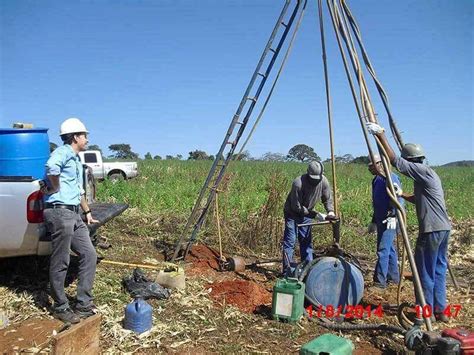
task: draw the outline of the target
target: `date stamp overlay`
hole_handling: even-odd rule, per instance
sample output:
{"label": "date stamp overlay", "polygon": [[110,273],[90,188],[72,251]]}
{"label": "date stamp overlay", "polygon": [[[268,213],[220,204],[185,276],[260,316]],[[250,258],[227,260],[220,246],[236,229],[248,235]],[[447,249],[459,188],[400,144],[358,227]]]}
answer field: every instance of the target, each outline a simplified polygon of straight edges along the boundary
{"label": "date stamp overlay", "polygon": [[428,305],[423,306],[417,305],[415,307],[416,317],[419,318],[430,318],[435,313],[439,314],[443,314],[447,317],[450,318],[454,318],[458,317],[462,308],[462,305],[458,304],[448,304],[445,309],[440,310],[436,308],[434,313],[432,307]]}
{"label": "date stamp overlay", "polygon": [[[382,318],[384,314],[383,308],[381,304],[377,306],[366,305],[368,306],[359,305],[353,306],[354,305],[338,306],[328,305],[324,307],[320,305],[315,308],[312,304],[305,308],[309,317],[326,318],[340,318],[342,317],[346,319],[361,319],[375,317]],[[458,317],[462,308],[461,304],[454,304],[452,305],[448,305],[444,310],[435,310],[435,313],[441,313],[450,318],[454,318]],[[429,318],[434,314],[431,306],[427,305],[423,307],[416,305],[415,308],[416,318]]]}
{"label": "date stamp overlay", "polygon": [[360,319],[374,317],[383,318],[383,309],[381,304],[374,308],[370,305],[365,306],[359,305],[354,306],[352,305],[348,305],[344,306],[340,305],[336,307],[332,305],[328,305],[324,307],[320,305],[314,309],[313,305],[309,305],[306,309],[307,313],[310,318],[314,317],[321,318],[336,318],[343,317],[346,319]]}

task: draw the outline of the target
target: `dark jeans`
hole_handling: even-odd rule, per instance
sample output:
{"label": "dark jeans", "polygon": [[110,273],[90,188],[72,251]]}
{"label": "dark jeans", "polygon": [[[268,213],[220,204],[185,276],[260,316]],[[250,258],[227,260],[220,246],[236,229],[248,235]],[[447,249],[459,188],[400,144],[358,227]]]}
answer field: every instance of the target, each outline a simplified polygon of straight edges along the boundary
{"label": "dark jeans", "polygon": [[312,261],[313,259],[312,237],[311,230],[311,226],[297,227],[297,224],[310,223],[314,221],[310,218],[304,217],[291,218],[287,217],[285,219],[285,227],[282,246],[283,248],[283,273],[287,275],[289,274],[293,260],[294,249],[297,237],[298,239],[300,248],[300,252],[302,261]]}
{"label": "dark jeans", "polygon": [[447,254],[448,242],[450,231],[434,231],[436,232],[424,233],[419,234],[416,244],[415,251],[415,260],[425,298],[426,304],[432,307],[433,312],[443,312],[446,306],[446,284],[447,262]]}
{"label": "dark jeans", "polygon": [[67,209],[44,209],[44,220],[52,238],[52,253],[50,259],[50,267],[49,274],[51,289],[51,295],[54,301],[53,310],[60,311],[69,307],[69,303],[65,293],[65,281],[70,259],[70,249],[79,256],[79,266],[77,290],[77,309],[88,309],[92,304],[92,289],[96,270],[97,256],[95,249],[90,238],[88,228],[82,220],[79,214]]}
{"label": "dark jeans", "polygon": [[377,257],[378,257],[375,269],[374,278],[374,282],[375,282],[383,286],[387,286],[387,281],[392,281],[398,284],[399,280],[398,259],[397,252],[394,246],[394,240],[396,236],[396,230],[388,229],[386,223],[377,223]]}

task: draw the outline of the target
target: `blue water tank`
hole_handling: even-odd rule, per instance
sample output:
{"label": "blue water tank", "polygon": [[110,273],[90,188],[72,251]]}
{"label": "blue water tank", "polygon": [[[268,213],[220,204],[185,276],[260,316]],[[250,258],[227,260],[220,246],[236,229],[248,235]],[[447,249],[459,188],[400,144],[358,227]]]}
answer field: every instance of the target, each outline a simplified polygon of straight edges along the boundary
{"label": "blue water tank", "polygon": [[0,176],[30,176],[36,179],[43,179],[45,172],[45,164],[50,155],[49,140],[46,128],[24,129],[18,129],[0,128]]}
{"label": "blue water tank", "polygon": [[310,270],[305,282],[306,286],[306,294],[312,298],[316,302],[324,307],[331,305],[336,309],[338,306],[353,305],[357,305],[362,298],[364,289],[364,281],[362,273],[359,268],[341,258],[329,257],[322,257]]}
{"label": "blue water tank", "polygon": [[133,301],[127,305],[125,309],[124,328],[133,331],[137,333],[142,333],[151,329],[152,325],[152,308],[144,299],[138,298]]}

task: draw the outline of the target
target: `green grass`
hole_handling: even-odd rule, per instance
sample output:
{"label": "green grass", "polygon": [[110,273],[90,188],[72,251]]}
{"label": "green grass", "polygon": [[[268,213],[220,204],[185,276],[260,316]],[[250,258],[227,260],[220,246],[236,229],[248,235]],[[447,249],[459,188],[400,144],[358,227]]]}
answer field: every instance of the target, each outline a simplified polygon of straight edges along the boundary
{"label": "green grass", "polygon": [[[298,163],[233,162],[228,169],[225,181],[220,188],[224,191],[219,194],[219,211],[224,233],[231,234],[246,245],[253,248],[267,243],[269,239],[276,245],[282,232],[282,213],[283,205],[294,178],[304,173],[307,165]],[[122,201],[146,213],[164,216],[171,216],[184,223],[188,217],[209,170],[212,162],[208,161],[188,161],[165,160],[161,161],[139,161],[139,178],[113,184],[107,181],[98,185],[98,199],[102,201]],[[342,234],[352,239],[365,231],[365,227],[370,221],[372,213],[371,200],[371,182],[372,176],[364,165],[352,164],[337,165],[338,204],[343,221]],[[474,182],[474,169],[467,167],[453,167],[451,168],[435,168],[443,183],[449,215],[456,221],[472,218],[474,203],[472,197]],[[417,224],[413,205],[408,204],[408,222],[412,227]],[[403,190],[409,192],[413,190],[413,183],[402,175]],[[208,223],[211,233],[215,232],[215,223]],[[326,166],[327,176],[331,182],[330,166]],[[320,203],[315,209],[324,211]],[[352,230],[346,230],[344,226],[350,226]],[[323,233],[323,239],[329,238]]]}

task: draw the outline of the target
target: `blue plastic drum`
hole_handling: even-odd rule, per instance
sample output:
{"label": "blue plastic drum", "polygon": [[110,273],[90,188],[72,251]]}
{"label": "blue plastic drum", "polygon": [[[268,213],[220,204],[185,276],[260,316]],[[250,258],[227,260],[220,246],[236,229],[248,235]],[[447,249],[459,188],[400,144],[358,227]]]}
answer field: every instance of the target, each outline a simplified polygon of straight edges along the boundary
{"label": "blue plastic drum", "polygon": [[342,259],[331,257],[322,257],[320,261],[313,265],[309,272],[305,282],[306,286],[306,294],[312,298],[317,304],[325,307],[331,305],[335,308],[339,306],[353,305],[357,305],[362,298],[364,289],[364,280],[361,271],[355,266]]}
{"label": "blue plastic drum", "polygon": [[49,140],[46,128],[24,129],[18,129],[0,128],[0,176],[11,176],[32,177],[36,179],[43,179],[45,172],[45,164],[50,155],[49,144]]}

